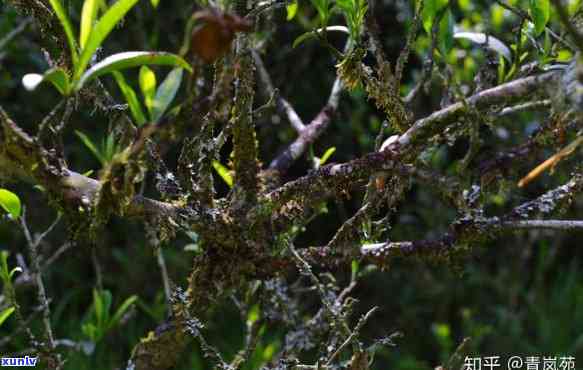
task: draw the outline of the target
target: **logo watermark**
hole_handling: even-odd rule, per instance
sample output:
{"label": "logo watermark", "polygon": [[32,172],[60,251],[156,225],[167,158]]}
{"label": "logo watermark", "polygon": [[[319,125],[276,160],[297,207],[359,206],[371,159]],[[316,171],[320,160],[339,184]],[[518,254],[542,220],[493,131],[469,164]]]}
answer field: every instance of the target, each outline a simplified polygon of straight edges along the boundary
{"label": "logo watermark", "polygon": [[23,357],[0,357],[0,367],[34,367],[37,365],[38,357],[25,356]]}
{"label": "logo watermark", "polygon": [[463,370],[510,370],[514,369],[535,370],[576,370],[575,363],[575,357],[571,356],[518,356],[514,355],[505,360],[498,356],[491,356],[475,357],[465,356]]}

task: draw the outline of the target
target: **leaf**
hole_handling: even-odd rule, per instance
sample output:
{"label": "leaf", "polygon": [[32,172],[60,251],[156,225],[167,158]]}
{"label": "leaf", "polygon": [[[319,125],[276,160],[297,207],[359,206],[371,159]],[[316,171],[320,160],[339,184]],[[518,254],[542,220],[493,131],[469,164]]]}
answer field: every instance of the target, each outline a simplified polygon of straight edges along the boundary
{"label": "leaf", "polygon": [[69,95],[71,90],[70,85],[69,77],[63,69],[59,68],[53,68],[48,70],[42,75],[33,73],[24,75],[22,79],[22,83],[26,90],[31,91],[35,90],[40,83],[47,81],[53,84],[58,91],[63,95]]}
{"label": "leaf", "polygon": [[160,0],[150,0],[151,5],[155,8],[157,8],[158,5]]}
{"label": "leaf", "polygon": [[80,139],[83,143],[92,153],[99,161],[102,165],[105,164],[105,159],[103,155],[87,135],[79,131],[75,130],[75,133]]}
{"label": "leaf", "polygon": [[533,21],[535,28],[535,32],[536,36],[540,35],[544,30],[549,20],[550,16],[550,0],[530,0],[530,11]]}
{"label": "leaf", "polygon": [[192,70],[189,64],[183,59],[177,55],[164,52],[153,52],[135,51],[133,52],[125,52],[112,55],[106,58],[89,69],[83,75],[78,81],[75,87],[76,91],[80,90],[85,83],[92,79],[102,75],[123,69],[144,65],[167,65],[179,67],[186,69],[191,72]]}
{"label": "leaf", "polygon": [[12,306],[7,308],[1,312],[0,313],[0,326],[1,326],[15,310],[15,307]]}
{"label": "leaf", "polygon": [[4,210],[8,212],[13,219],[17,219],[21,214],[21,202],[18,196],[10,191],[5,189],[0,189],[0,205]]}
{"label": "leaf", "polygon": [[93,28],[82,51],[78,62],[75,66],[74,81],[81,79],[81,77],[94,53],[115,26],[123,17],[139,0],[120,0],[108,9]]}
{"label": "leaf", "polygon": [[10,278],[8,270],[8,265],[7,261],[8,257],[8,252],[6,251],[0,251],[0,277],[4,283],[5,284],[9,284],[10,282]]}
{"label": "leaf", "polygon": [[144,102],[147,109],[150,114],[150,117],[152,117],[153,103],[156,92],[156,77],[153,71],[148,67],[144,65],[140,68],[139,77],[139,84],[144,98]]}
{"label": "leaf", "polygon": [[123,76],[120,72],[114,71],[113,75],[128,104],[133,117],[136,122],[139,126],[143,125],[147,121],[145,116],[142,110],[141,105],[133,88],[127,84]]}
{"label": "leaf", "polygon": [[95,315],[96,323],[98,327],[101,327],[103,322],[104,322],[104,318],[105,314],[104,315],[105,308],[104,310],[104,305],[101,294],[97,289],[93,289],[93,311]]}
{"label": "leaf", "polygon": [[440,21],[438,39],[441,52],[445,55],[450,51],[453,45],[454,29],[455,22],[452,13],[450,9],[448,9]]}
{"label": "leaf", "polygon": [[286,7],[287,15],[286,17],[287,21],[290,21],[294,19],[297,13],[298,9],[298,1],[296,0],[294,1],[293,1],[288,5]]}
{"label": "leaf", "polygon": [[65,32],[70,49],[71,55],[72,60],[74,65],[77,65],[78,61],[77,46],[76,41],[71,24],[60,0],[49,0],[50,3],[57,16]]}
{"label": "leaf", "polygon": [[492,50],[502,56],[511,63],[512,61],[512,55],[510,50],[503,42],[496,38],[490,35],[486,35],[485,33],[477,32],[458,32],[454,33],[454,39],[466,39],[480,45],[484,45],[488,48]]}
{"label": "leaf", "polygon": [[158,122],[174,98],[180,86],[183,72],[182,68],[175,68],[168,74],[156,92],[151,113],[152,122]]}
{"label": "leaf", "polygon": [[138,298],[136,295],[131,295],[133,296],[128,297],[117,310],[112,318],[109,323],[108,328],[109,329],[119,323],[122,317],[126,312],[134,303]]}
{"label": "leaf", "polygon": [[330,4],[329,0],[311,0],[312,3],[316,8],[318,12],[320,19],[320,21],[321,25],[325,27],[330,16]]}
{"label": "leaf", "polygon": [[223,165],[218,161],[214,160],[213,161],[212,163],[213,167],[226,184],[231,188],[233,187],[233,179],[229,170]]}
{"label": "leaf", "polygon": [[321,166],[323,166],[331,156],[336,150],[336,148],[335,147],[331,147],[327,149],[320,159],[319,164]]}
{"label": "leaf", "polygon": [[88,38],[91,32],[97,14],[98,6],[98,0],[85,0],[83,6],[81,15],[80,30],[79,43],[82,50],[85,46]]}
{"label": "leaf", "polygon": [[327,26],[329,27],[322,28],[315,30],[306,32],[295,39],[292,45],[293,49],[294,48],[303,42],[310,38],[316,38],[318,33],[322,33],[325,29],[327,33],[328,32],[332,31],[341,32],[345,33],[349,35],[350,33],[349,29],[345,26]]}
{"label": "leaf", "polygon": [[438,13],[443,7],[447,5],[448,1],[446,0],[425,0],[423,7],[422,14],[422,20],[423,26],[425,30],[428,34],[431,34],[434,21]]}

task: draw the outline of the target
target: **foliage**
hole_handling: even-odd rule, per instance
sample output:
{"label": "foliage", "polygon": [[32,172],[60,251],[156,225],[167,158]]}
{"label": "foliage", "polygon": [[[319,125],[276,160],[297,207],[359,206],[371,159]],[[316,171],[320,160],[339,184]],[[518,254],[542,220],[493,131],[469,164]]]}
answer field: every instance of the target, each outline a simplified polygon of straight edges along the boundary
{"label": "foliage", "polygon": [[[577,248],[581,234],[583,178],[579,164],[581,87],[577,40],[551,0],[474,1],[314,0],[309,2],[145,1],[22,2],[11,0],[0,6],[0,177],[16,194],[0,188],[0,239],[0,352],[39,355],[44,367],[76,370],[121,368],[142,369],[409,369],[462,368],[464,356],[583,356],[581,250]],[[564,9],[574,26],[581,25],[581,1],[572,1]],[[98,160],[101,170],[86,172]]]}

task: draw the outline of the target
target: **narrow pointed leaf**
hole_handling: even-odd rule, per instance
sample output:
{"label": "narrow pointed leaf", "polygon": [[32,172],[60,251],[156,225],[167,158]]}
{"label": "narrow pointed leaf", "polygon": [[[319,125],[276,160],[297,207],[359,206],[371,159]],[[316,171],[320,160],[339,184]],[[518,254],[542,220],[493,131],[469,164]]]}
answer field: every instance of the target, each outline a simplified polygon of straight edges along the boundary
{"label": "narrow pointed leaf", "polygon": [[156,91],[156,77],[154,73],[151,69],[146,66],[141,66],[139,74],[139,83],[141,91],[144,98],[144,102],[147,109],[150,114],[150,117],[152,117],[153,104]]}
{"label": "narrow pointed leaf", "polygon": [[231,188],[232,188],[233,184],[233,178],[229,170],[223,165],[218,161],[214,160],[213,161],[212,163],[213,167],[226,184]]}
{"label": "narrow pointed leaf", "polygon": [[169,73],[156,92],[155,98],[154,98],[151,116],[153,122],[157,122],[162,116],[173,100],[180,86],[183,72],[182,68],[175,68]]}
{"label": "narrow pointed leaf", "polygon": [[75,130],[76,135],[78,136],[83,143],[92,153],[99,161],[102,165],[103,164],[105,163],[105,159],[101,153],[95,145],[88,136],[83,133],[79,131]]}
{"label": "narrow pointed leaf", "polygon": [[138,298],[136,295],[132,295],[125,300],[117,310],[114,315],[109,322],[108,329],[118,324],[123,316],[131,306],[135,303]]}
{"label": "narrow pointed leaf", "polygon": [[331,147],[327,149],[320,159],[319,164],[321,166],[323,166],[328,160],[336,150],[336,147]]}
{"label": "narrow pointed leaf", "polygon": [[4,189],[0,189],[0,207],[10,214],[13,219],[17,219],[21,213],[21,202],[18,196],[12,192],[8,190]]}
{"label": "narrow pointed leaf", "polygon": [[124,77],[120,72],[114,71],[113,73],[114,77],[128,104],[133,117],[137,124],[141,126],[147,121],[142,109],[141,105],[133,88],[127,84]]}
{"label": "narrow pointed leaf", "polygon": [[84,73],[75,86],[76,91],[80,90],[85,83],[92,79],[102,75],[123,69],[145,65],[167,65],[179,67],[192,71],[190,65],[183,59],[177,55],[164,52],[150,52],[137,51],[133,52],[126,52],[115,54],[106,58],[92,67]]}
{"label": "narrow pointed leaf", "polygon": [[99,0],[85,0],[83,5],[81,17],[80,30],[80,38],[79,42],[82,50],[85,46],[88,38],[90,34],[97,15],[98,6]]}
{"label": "narrow pointed leaf", "polygon": [[65,32],[68,41],[72,59],[74,65],[76,65],[78,60],[76,38],[73,32],[73,29],[70,22],[68,17],[60,0],[49,0],[49,1],[59,20]]}
{"label": "narrow pointed leaf", "polygon": [[1,312],[0,313],[0,327],[9,316],[14,312],[15,308],[16,307],[9,307],[7,308]]}
{"label": "narrow pointed leaf", "polygon": [[85,70],[91,58],[97,49],[99,47],[115,26],[136,3],[139,0],[120,0],[110,7],[93,28],[81,53],[74,75],[74,80],[78,80]]}

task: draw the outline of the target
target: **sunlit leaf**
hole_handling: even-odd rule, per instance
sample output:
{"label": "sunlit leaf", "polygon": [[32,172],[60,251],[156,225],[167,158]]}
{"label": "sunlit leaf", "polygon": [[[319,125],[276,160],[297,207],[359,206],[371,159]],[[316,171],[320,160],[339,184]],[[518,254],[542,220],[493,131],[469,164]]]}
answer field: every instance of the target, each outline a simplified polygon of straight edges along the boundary
{"label": "sunlit leaf", "polygon": [[8,190],[4,189],[0,189],[0,207],[10,214],[13,219],[17,219],[21,214],[21,202],[18,196],[14,193]]}
{"label": "sunlit leaf", "polygon": [[183,59],[177,55],[164,52],[153,52],[136,51],[132,52],[126,52],[115,54],[106,58],[86,71],[77,83],[74,89],[79,90],[88,81],[101,75],[128,68],[145,65],[166,65],[180,67],[192,71],[190,65]]}
{"label": "sunlit leaf", "polygon": [[223,165],[218,161],[214,160],[212,163],[213,167],[226,184],[231,188],[232,188],[233,184],[233,178],[229,170]]}
{"label": "sunlit leaf", "polygon": [[75,67],[74,80],[79,80],[96,50],[99,47],[115,26],[124,16],[139,0],[119,0],[111,6],[94,26],[81,53],[78,63]]}
{"label": "sunlit leaf", "polygon": [[141,66],[139,74],[139,83],[142,94],[144,98],[144,102],[147,109],[151,117],[152,115],[154,97],[156,93],[156,77],[154,73],[151,69],[146,66]]}
{"label": "sunlit leaf", "polygon": [[320,159],[319,164],[321,166],[323,166],[328,160],[336,150],[336,148],[335,147],[331,147],[327,149]]}
{"label": "sunlit leaf", "polygon": [[85,46],[88,38],[90,34],[97,15],[98,6],[99,0],[85,0],[83,6],[81,15],[80,30],[79,43],[82,50]]}
{"label": "sunlit leaf", "polygon": [[156,92],[151,113],[152,122],[157,122],[162,116],[173,100],[180,86],[182,80],[183,68],[174,68],[164,80]]}
{"label": "sunlit leaf", "polygon": [[150,0],[151,5],[155,8],[157,8],[158,4],[159,4],[160,0]]}
{"label": "sunlit leaf", "polygon": [[297,13],[298,9],[298,1],[296,0],[292,2],[286,7],[287,14],[286,18],[288,22],[289,21],[293,20]]}
{"label": "sunlit leaf", "polygon": [[78,61],[77,46],[76,41],[71,24],[62,4],[59,0],[49,0],[50,3],[57,16],[65,32],[70,49],[72,60],[74,65],[76,65]]}
{"label": "sunlit leaf", "polygon": [[16,307],[9,307],[0,312],[0,326],[7,320],[10,315],[14,312],[15,308]]}

